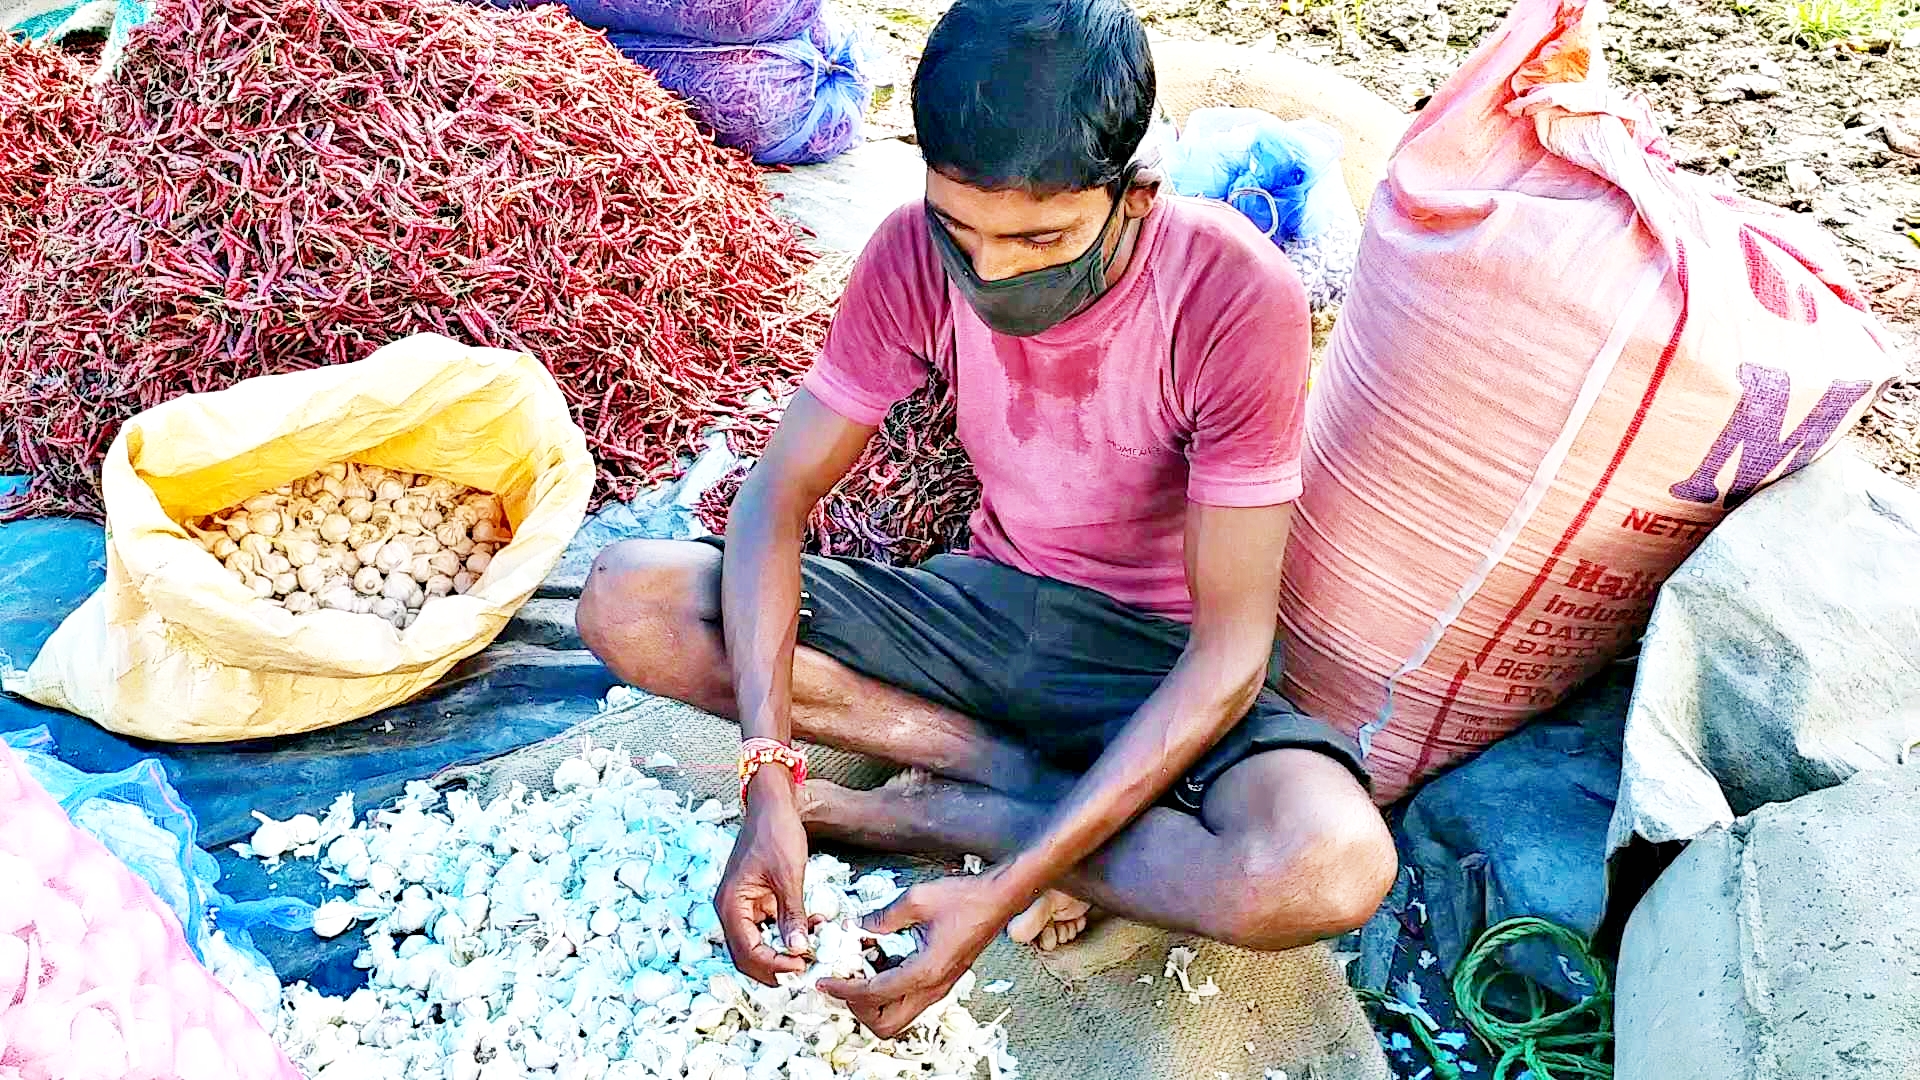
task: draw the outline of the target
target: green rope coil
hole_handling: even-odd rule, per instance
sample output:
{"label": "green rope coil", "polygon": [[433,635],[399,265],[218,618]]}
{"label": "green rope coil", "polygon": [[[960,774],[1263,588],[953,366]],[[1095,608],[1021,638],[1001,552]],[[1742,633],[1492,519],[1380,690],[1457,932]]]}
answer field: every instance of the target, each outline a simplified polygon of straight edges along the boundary
{"label": "green rope coil", "polygon": [[[1454,1003],[1471,1028],[1499,1058],[1492,1080],[1508,1080],[1516,1064],[1524,1067],[1535,1080],[1611,1080],[1614,1072],[1611,1064],[1613,996],[1606,967],[1592,955],[1588,940],[1561,926],[1541,919],[1524,917],[1508,920],[1486,931],[1458,967],[1453,982]],[[1592,991],[1584,1000],[1567,1008],[1552,1011],[1547,993],[1531,980],[1524,980],[1530,1016],[1518,1020],[1494,1014],[1485,1001],[1492,987],[1501,977],[1524,978],[1499,964],[1499,953],[1509,945],[1535,936],[1549,939],[1593,980]]]}

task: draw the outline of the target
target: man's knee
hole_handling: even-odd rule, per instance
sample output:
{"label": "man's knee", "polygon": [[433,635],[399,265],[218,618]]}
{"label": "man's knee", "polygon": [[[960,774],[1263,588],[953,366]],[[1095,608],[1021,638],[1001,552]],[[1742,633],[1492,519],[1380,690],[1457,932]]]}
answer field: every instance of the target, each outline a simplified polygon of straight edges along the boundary
{"label": "man's knee", "polygon": [[582,640],[592,652],[625,678],[631,678],[617,661],[637,649],[653,650],[665,643],[653,639],[673,637],[680,624],[697,622],[711,617],[708,608],[717,609],[718,552],[704,545],[673,541],[635,540],[612,544],[598,555],[584,584],[576,609],[576,624]]}
{"label": "man's knee", "polygon": [[1208,800],[1221,799],[1219,818],[1241,841],[1241,881],[1222,890],[1229,899],[1219,914],[1222,936],[1236,945],[1263,950],[1284,949],[1343,934],[1367,922],[1396,880],[1398,860],[1390,832],[1366,793],[1341,764],[1310,750],[1281,750],[1250,759],[1225,773]]}
{"label": "man's knee", "polygon": [[1392,887],[1399,867],[1392,837],[1378,813],[1369,805],[1363,811],[1340,818],[1317,819],[1291,837],[1273,836],[1249,841],[1243,899],[1225,914],[1224,934],[1231,943],[1264,951],[1290,948],[1344,934],[1358,928],[1371,918]]}

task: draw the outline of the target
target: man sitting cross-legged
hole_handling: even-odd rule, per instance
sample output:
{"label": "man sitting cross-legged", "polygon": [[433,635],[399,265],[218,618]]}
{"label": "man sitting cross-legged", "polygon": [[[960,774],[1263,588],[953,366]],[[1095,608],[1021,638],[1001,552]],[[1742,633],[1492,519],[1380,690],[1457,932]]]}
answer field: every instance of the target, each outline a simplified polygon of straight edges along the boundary
{"label": "man sitting cross-legged", "polygon": [[[947,991],[1001,928],[1048,948],[1079,933],[1093,908],[1264,951],[1298,946],[1361,925],[1394,878],[1396,857],[1352,742],[1281,698],[1276,631],[1281,561],[1299,481],[1310,322],[1302,288],[1280,251],[1230,208],[1168,196],[1135,158],[1152,117],[1155,87],[1144,30],[1122,0],[959,0],[932,34],[914,83],[913,115],[928,168],[925,199],[888,219],[861,256],[821,354],[733,505],[726,543],[626,542],[601,554],[578,605],[581,636],[622,680],[739,720],[754,764],[742,830],[716,901],[735,965],[761,982],[802,967],[808,925],[801,888],[809,834],[891,851],[981,854],[991,870],[917,885],[868,924],[882,932],[918,925],[925,942],[904,965],[871,979],[823,982],[881,1036],[893,1036]],[[938,367],[955,391],[959,435],[984,488],[969,551],[908,568],[801,554],[806,517],[858,457],[890,407]],[[794,779],[796,736],[909,765],[903,778],[871,792]],[[755,928],[775,920],[791,949],[768,949]]]}

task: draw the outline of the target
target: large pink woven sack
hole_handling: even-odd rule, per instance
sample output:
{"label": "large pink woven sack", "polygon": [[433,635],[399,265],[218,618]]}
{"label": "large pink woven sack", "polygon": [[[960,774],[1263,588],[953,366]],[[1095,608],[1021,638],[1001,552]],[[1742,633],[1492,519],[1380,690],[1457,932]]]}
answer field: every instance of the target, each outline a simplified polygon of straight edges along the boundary
{"label": "large pink woven sack", "polygon": [[190,952],[175,915],[111,853],[73,824],[9,749],[0,744],[0,1077],[38,1080],[299,1080],[299,1076],[248,1010],[222,988]]}
{"label": "large pink woven sack", "polygon": [[1397,798],[1420,778],[1509,732],[1636,642],[1660,585],[1715,523],[1763,484],[1811,463],[1901,369],[1890,339],[1869,313],[1835,249],[1811,221],[1736,197],[1673,167],[1645,103],[1609,90],[1599,40],[1600,0],[1518,0],[1506,22],[1432,101],[1401,142],[1369,214],[1355,278],[1309,404],[1305,489],[1287,559],[1282,619],[1289,650],[1288,687],[1297,704],[1362,738],[1381,802]]}

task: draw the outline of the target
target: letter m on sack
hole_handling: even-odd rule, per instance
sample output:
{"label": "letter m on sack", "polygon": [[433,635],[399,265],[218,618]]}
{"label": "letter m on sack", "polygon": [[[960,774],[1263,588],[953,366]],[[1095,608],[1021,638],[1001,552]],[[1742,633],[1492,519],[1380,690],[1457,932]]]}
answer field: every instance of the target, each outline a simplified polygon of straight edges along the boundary
{"label": "letter m on sack", "polygon": [[1739,462],[1731,488],[1725,493],[1725,508],[1730,511],[1742,504],[1787,461],[1782,477],[1808,465],[1835,434],[1855,404],[1873,388],[1867,381],[1834,381],[1799,425],[1783,437],[1792,390],[1788,372],[1743,362],[1737,372],[1743,391],[1732,416],[1698,468],[1684,481],[1669,488],[1673,497],[1710,506],[1722,497],[1715,483],[1729,460],[1738,452]]}

